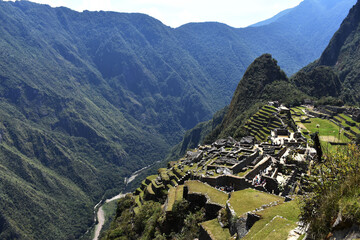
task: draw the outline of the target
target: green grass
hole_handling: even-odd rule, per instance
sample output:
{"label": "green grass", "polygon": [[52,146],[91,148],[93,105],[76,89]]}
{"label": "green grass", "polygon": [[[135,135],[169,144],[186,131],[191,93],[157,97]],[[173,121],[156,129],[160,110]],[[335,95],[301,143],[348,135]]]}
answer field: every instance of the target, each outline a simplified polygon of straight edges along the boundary
{"label": "green grass", "polygon": [[[261,220],[257,221],[253,226],[248,234],[246,235],[245,240],[250,239],[263,239],[258,236],[262,236],[263,235],[258,235],[263,228],[276,216],[280,216],[285,218],[293,224],[300,220],[299,219],[300,211],[299,206],[297,200],[292,201],[280,204],[276,206],[269,208],[257,213],[261,218]],[[293,229],[297,226],[295,224],[295,226],[291,228]],[[273,239],[277,239],[279,238],[275,238]]]}
{"label": "green grass", "polygon": [[151,181],[156,179],[158,176],[159,175],[150,175],[152,176],[148,176],[146,179],[150,181],[151,183]]}
{"label": "green grass", "polygon": [[160,172],[160,176],[162,180],[168,182],[166,181],[170,181],[170,177],[168,175],[165,171],[161,171],[163,172]]}
{"label": "green grass", "polygon": [[169,169],[165,168],[159,168],[158,171],[159,175],[161,172],[165,172]]}
{"label": "green grass", "polygon": [[140,210],[140,208],[139,207],[135,207],[133,210],[136,216],[139,212]]}
{"label": "green grass", "polygon": [[306,108],[301,107],[294,107],[296,108],[291,108],[291,112],[292,111],[297,114],[301,114],[299,115],[301,116],[305,115],[303,111],[301,110]]}
{"label": "green grass", "polygon": [[340,116],[346,120],[353,123],[358,124],[356,121],[352,120],[352,118],[344,114],[339,114],[339,116]]}
{"label": "green grass", "polygon": [[180,186],[170,188],[168,194],[168,205],[166,211],[172,211],[173,206],[176,201],[181,201],[183,198],[183,191],[184,185],[178,185]]}
{"label": "green grass", "polygon": [[351,120],[346,119],[348,120],[344,121],[346,120],[340,119],[342,118],[338,118],[336,119],[340,120],[341,125],[345,126],[343,127],[348,127],[353,131],[358,134],[360,134],[360,130],[357,126],[357,123],[356,126],[351,126],[346,123],[346,121],[355,123],[357,122],[354,121],[350,119],[352,118],[347,117]]}
{"label": "green grass", "polygon": [[314,133],[318,131],[320,136],[332,136],[340,140],[343,138],[343,136],[344,135],[340,134],[340,139],[339,138],[339,132],[341,128],[335,124],[328,120],[319,118],[311,118],[311,123],[303,123],[303,125],[311,132],[309,133]]}
{"label": "green grass", "polygon": [[228,194],[227,194],[216,189],[208,185],[198,181],[188,181],[184,184],[188,187],[189,191],[189,193],[198,193],[203,194],[208,196],[210,201],[214,203],[221,204],[219,205],[225,206],[228,199]]}
{"label": "green grass", "polygon": [[152,183],[148,185],[147,188],[147,192],[152,195],[156,195],[155,194],[152,188]]}
{"label": "green grass", "polygon": [[[328,120],[319,118],[311,118],[311,123],[303,123],[303,124],[307,129],[309,133],[308,135],[304,135],[309,139],[310,139],[310,134],[319,131],[319,134],[322,146],[330,152],[336,152],[338,149],[344,147],[342,146],[335,146],[328,143],[329,142],[339,142],[348,143],[351,141],[346,137],[344,135],[344,130],[343,130],[338,126],[332,122]],[[331,137],[333,139],[326,139],[327,137]],[[319,128],[316,128],[318,124]],[[341,131],[339,135],[339,133],[340,129]],[[305,129],[303,132],[306,131]]]}
{"label": "green grass", "polygon": [[242,177],[243,177],[251,171],[254,169],[251,168],[247,169],[247,170],[243,172],[239,172],[237,175],[237,176]]}
{"label": "green grass", "polygon": [[272,239],[281,240],[286,240],[289,234],[289,232],[297,226],[297,224],[293,222],[283,218],[279,217],[274,217],[271,222],[270,222],[263,228],[253,236],[250,238],[246,236],[246,237],[242,239],[266,240],[274,240]]}
{"label": "green grass", "polygon": [[235,212],[237,216],[241,216],[246,213],[262,206],[263,205],[268,204],[272,202],[278,201],[282,202],[285,201],[281,197],[251,189],[244,189],[246,190],[237,191],[232,193],[229,202],[231,206]]}
{"label": "green grass", "polygon": [[213,240],[226,240],[230,238],[231,236],[228,228],[222,228],[219,223],[217,219],[214,219],[209,221],[201,223],[201,225],[209,234]]}
{"label": "green grass", "polygon": [[168,205],[166,211],[171,211],[174,203],[175,203],[176,188],[175,187],[171,187],[168,192],[167,199],[168,197],[167,201],[168,199]]}
{"label": "green grass", "polygon": [[140,200],[140,196],[138,194],[136,197],[135,195],[135,200],[136,204],[140,207],[142,206],[142,204]]}

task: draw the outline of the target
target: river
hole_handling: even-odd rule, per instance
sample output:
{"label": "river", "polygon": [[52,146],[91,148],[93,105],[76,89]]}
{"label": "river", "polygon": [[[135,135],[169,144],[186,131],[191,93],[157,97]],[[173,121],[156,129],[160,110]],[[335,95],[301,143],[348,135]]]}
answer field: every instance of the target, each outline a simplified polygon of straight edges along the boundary
{"label": "river", "polygon": [[[98,222],[95,226],[95,233],[93,239],[94,240],[98,240],[101,230],[105,222],[105,214],[103,209],[103,201],[101,201],[93,208],[96,210],[98,208],[97,215],[97,222]],[[155,162],[155,163],[143,168],[139,170],[134,172],[129,178],[125,178],[125,185],[127,185],[136,179],[137,175],[138,177],[140,173],[156,164],[159,162]],[[119,194],[109,199],[106,199],[104,202],[107,203],[117,200],[126,196],[127,193],[124,194],[122,193]],[[96,223],[96,219],[95,217],[95,221]],[[100,206],[99,209],[98,206],[99,206]]]}

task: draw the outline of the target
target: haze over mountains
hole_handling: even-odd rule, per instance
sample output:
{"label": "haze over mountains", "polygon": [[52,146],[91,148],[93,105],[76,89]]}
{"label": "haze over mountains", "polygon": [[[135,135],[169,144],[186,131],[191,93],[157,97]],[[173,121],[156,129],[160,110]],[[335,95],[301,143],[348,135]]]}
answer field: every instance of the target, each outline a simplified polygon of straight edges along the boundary
{"label": "haze over mountains", "polygon": [[180,140],[184,131],[211,117],[214,112],[227,104],[245,70],[254,59],[265,52],[271,53],[289,75],[319,57],[355,0],[333,1],[307,0],[271,23],[262,26],[237,29],[218,23],[187,24],[175,30],[146,15],[105,12],[86,12],[80,13],[64,8],[54,8],[25,1],[11,2],[0,2],[0,126],[1,130],[0,159],[0,238],[40,239],[64,239],[79,238],[92,222],[92,208],[102,197],[106,190],[109,196],[122,189],[125,176],[155,161],[162,160],[170,148]]}

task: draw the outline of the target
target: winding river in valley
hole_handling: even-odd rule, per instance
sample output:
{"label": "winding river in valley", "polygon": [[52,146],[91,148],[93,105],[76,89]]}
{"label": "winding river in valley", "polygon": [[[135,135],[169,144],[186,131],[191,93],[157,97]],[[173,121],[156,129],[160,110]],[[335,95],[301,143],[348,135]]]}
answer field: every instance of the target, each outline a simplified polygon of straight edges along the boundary
{"label": "winding river in valley", "polygon": [[[109,203],[124,197],[127,193],[121,193],[109,199],[104,200],[106,201],[101,201],[94,207],[95,211],[98,209],[96,214],[95,223],[97,222],[97,223],[94,228],[94,235],[93,240],[98,240],[100,233],[105,222],[105,214],[103,208],[103,204],[105,203]],[[125,178],[125,185],[127,185],[133,181],[142,172],[159,162],[155,162],[154,164],[150,165],[139,170],[133,173],[132,174],[129,178]]]}

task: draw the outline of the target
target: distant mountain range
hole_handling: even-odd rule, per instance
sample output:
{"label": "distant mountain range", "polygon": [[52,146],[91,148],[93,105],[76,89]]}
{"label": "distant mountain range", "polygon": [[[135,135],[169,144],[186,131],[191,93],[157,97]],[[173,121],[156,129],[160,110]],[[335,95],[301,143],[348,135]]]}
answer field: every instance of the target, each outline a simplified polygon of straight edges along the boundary
{"label": "distant mountain range", "polygon": [[271,53],[287,73],[292,74],[319,56],[355,0],[333,1],[305,0],[302,4],[263,26],[237,29],[218,23],[192,23],[173,29],[146,15],[108,12],[87,12],[80,13],[64,8],[54,8],[25,1],[10,2],[0,1],[0,184],[0,239],[78,239],[92,223],[92,208],[102,197],[117,193],[124,187],[123,179],[132,172],[165,157],[170,148],[181,140],[184,131],[211,117],[214,112],[227,104],[245,70],[254,59],[265,52]]}
{"label": "distant mountain range", "polygon": [[[204,141],[208,143],[214,141],[218,138],[230,136],[239,137],[246,135],[246,132],[241,132],[242,127],[249,116],[255,112],[261,105],[270,100],[279,100],[284,103],[291,104],[297,104],[306,98],[318,99],[319,104],[328,104],[333,105],[346,103],[358,105],[360,98],[360,91],[359,52],[358,48],[359,44],[360,20],[360,3],[358,2],[351,10],[321,55],[319,59],[306,66],[295,74],[289,79],[278,72],[280,70],[275,59],[268,55],[264,55],[255,60],[248,68],[243,78],[239,83],[228,108],[214,115],[213,120],[199,124],[193,129],[187,132],[182,142],[174,148],[169,158],[172,159],[179,157],[189,148],[194,148],[200,143]],[[283,15],[296,10],[296,8],[287,10],[274,17],[274,19],[269,19],[268,23],[276,19],[281,19]]]}

